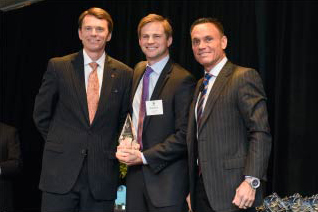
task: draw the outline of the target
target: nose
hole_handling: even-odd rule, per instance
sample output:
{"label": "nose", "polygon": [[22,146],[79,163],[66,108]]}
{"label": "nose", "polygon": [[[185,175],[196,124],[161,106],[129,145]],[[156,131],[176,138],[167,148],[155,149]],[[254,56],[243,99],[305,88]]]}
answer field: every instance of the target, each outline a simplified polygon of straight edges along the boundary
{"label": "nose", "polygon": [[206,46],[205,42],[200,42],[198,46],[199,49],[204,49]]}
{"label": "nose", "polygon": [[149,36],[149,38],[147,42],[150,43],[154,43],[154,40],[152,36]]}
{"label": "nose", "polygon": [[93,28],[91,32],[91,35],[96,35],[97,33],[95,28]]}

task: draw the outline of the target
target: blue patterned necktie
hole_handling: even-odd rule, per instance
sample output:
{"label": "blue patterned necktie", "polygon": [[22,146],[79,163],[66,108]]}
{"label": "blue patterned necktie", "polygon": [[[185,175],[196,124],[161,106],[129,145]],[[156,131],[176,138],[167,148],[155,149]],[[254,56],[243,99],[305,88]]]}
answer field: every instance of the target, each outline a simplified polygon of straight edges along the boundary
{"label": "blue patterned necktie", "polygon": [[212,76],[211,74],[207,73],[206,73],[203,80],[203,85],[204,87],[202,91],[201,92],[200,98],[198,102],[197,109],[197,126],[199,127],[201,123],[201,121],[203,110],[203,105],[206,95],[208,87],[208,85],[209,81]]}
{"label": "blue patterned necktie", "polygon": [[143,148],[142,139],[143,123],[146,112],[145,102],[148,101],[149,95],[149,79],[150,75],[153,71],[153,69],[151,67],[147,66],[144,75],[143,79],[142,92],[140,104],[139,113],[138,124],[137,141],[140,145],[140,149],[142,150]]}

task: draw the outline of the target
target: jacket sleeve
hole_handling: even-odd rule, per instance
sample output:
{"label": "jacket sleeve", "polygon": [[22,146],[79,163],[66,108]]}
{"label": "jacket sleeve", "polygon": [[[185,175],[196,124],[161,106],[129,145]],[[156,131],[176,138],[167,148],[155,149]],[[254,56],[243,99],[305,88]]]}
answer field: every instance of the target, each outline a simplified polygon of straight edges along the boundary
{"label": "jacket sleeve", "polygon": [[58,97],[58,83],[57,74],[55,70],[54,63],[53,59],[51,59],[48,64],[48,68],[43,77],[42,84],[36,97],[34,107],[33,118],[36,126],[39,131],[44,139],[46,139],[49,129],[52,118]]}
{"label": "jacket sleeve", "polygon": [[255,70],[250,69],[242,73],[240,80],[240,85],[238,91],[238,106],[248,132],[248,151],[246,160],[245,165],[244,175],[256,177],[260,179],[266,180],[266,174],[268,162],[270,154],[271,146],[271,137],[270,130],[268,122],[268,117],[266,103],[266,98],[265,93],[260,76]]}

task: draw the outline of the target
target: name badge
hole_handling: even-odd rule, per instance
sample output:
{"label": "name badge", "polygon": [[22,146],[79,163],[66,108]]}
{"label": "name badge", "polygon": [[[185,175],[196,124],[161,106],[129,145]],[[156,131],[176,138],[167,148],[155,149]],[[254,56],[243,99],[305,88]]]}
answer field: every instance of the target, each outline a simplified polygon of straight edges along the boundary
{"label": "name badge", "polygon": [[163,113],[163,109],[162,100],[154,100],[152,101],[146,101],[146,112],[147,116],[158,115],[162,115]]}

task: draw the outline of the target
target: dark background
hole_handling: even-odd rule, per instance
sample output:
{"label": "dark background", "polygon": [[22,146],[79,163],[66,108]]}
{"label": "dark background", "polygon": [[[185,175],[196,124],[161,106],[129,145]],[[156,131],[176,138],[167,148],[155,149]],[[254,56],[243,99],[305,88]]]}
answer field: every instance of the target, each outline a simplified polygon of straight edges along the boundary
{"label": "dark background", "polygon": [[94,6],[104,8],[110,13],[114,21],[114,30],[112,39],[106,48],[107,53],[132,67],[139,61],[145,59],[138,45],[137,26],[141,18],[151,13],[157,13],[169,18],[174,30],[173,43],[170,53],[172,58],[194,74],[199,79],[203,73],[202,67],[195,61],[192,53],[189,30],[193,21],[201,17],[216,17],[223,23],[228,40],[227,56],[233,62],[244,66],[256,68],[261,75],[268,98],[269,120],[273,137],[273,148],[268,173],[267,195],[276,192],[282,197],[298,192],[304,196],[310,196],[318,193],[318,150],[317,146],[318,116],[317,98],[318,84],[317,32],[318,21],[317,14],[318,4],[314,1],[150,1],[128,1],[108,0],[102,1],[52,1],[48,0],[26,7],[6,12],[0,12],[0,48],[0,120],[17,128],[20,134],[24,165],[22,174],[15,181],[15,204],[18,211],[36,211],[40,204],[40,193],[37,187],[40,173],[43,142],[33,123],[32,116],[35,96],[38,91],[49,58],[64,55],[78,51],[81,47],[77,32],[77,20],[82,11]]}

